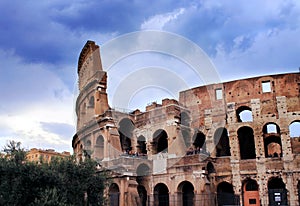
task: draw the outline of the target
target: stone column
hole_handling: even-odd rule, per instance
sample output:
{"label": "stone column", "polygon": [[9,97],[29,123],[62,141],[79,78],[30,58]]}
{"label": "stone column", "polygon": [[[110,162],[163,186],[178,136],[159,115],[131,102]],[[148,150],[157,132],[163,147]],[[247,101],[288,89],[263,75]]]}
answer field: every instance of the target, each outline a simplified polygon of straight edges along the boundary
{"label": "stone column", "polygon": [[292,174],[292,172],[288,172],[287,174],[286,172],[286,189],[287,189],[289,193],[288,192],[289,200],[289,205],[296,205],[297,197],[296,191],[294,191],[293,172]]}

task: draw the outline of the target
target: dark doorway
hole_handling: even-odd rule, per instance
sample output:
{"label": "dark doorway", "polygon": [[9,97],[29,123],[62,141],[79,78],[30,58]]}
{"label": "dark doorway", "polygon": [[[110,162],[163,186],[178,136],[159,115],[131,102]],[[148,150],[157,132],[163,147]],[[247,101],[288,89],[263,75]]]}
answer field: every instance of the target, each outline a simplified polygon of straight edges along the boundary
{"label": "dark doorway", "polygon": [[228,133],[226,128],[219,128],[215,131],[214,136],[214,142],[216,146],[216,157],[228,156],[232,155],[230,153],[230,147]]}
{"label": "dark doorway", "polygon": [[203,151],[207,150],[205,148],[205,142],[206,138],[204,134],[201,132],[196,132],[193,138],[194,141],[193,144],[196,150],[198,150],[202,149]]}
{"label": "dark doorway", "polygon": [[139,196],[141,201],[141,205],[144,206],[146,206],[147,202],[147,192],[144,186],[140,185],[139,184],[137,188]]}
{"label": "dark doorway", "polygon": [[288,205],[287,198],[287,191],[285,187],[285,185],[281,178],[277,177],[272,177],[268,182],[268,188],[269,202],[269,206],[286,205]]}
{"label": "dark doorway", "polygon": [[119,206],[119,197],[120,193],[118,185],[116,183],[112,183],[109,188],[109,205],[112,206]]}
{"label": "dark doorway", "polygon": [[252,128],[245,126],[240,128],[239,128],[237,132],[238,133],[238,137],[240,149],[240,155],[241,159],[256,159],[255,148],[254,136]]}
{"label": "dark doorway", "polygon": [[233,205],[239,205],[239,197],[235,195],[234,196],[233,186],[230,184],[226,182],[222,182],[218,184],[217,191],[217,200],[218,206]]}
{"label": "dark doorway", "polygon": [[169,206],[169,191],[166,185],[162,183],[157,184],[154,188],[154,205],[157,206]]}
{"label": "dark doorway", "polygon": [[178,198],[180,198],[182,202],[182,206],[194,206],[194,189],[193,185],[189,182],[187,181],[185,181],[179,184],[178,188],[179,195],[181,195],[181,197]]}
{"label": "dark doorway", "polygon": [[126,118],[125,118],[121,120],[119,124],[119,129],[118,129],[120,137],[120,141],[122,150],[128,152],[132,150],[131,143],[132,134],[134,129],[134,125],[132,121],[130,119]]}
{"label": "dark doorway", "polygon": [[146,142],[146,138],[145,137],[141,135],[142,136],[139,136],[137,141],[138,145],[137,144],[138,152],[142,154],[147,154]]}
{"label": "dark doorway", "polygon": [[156,131],[153,135],[153,141],[155,146],[154,148],[154,152],[155,154],[161,152],[168,152],[168,136],[166,132],[164,130],[160,129]]}

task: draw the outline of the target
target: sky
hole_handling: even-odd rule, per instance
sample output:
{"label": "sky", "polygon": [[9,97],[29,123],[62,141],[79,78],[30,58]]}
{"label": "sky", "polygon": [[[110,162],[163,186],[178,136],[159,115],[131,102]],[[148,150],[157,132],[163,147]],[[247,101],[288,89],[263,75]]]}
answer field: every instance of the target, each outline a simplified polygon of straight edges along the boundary
{"label": "sky", "polygon": [[[10,140],[20,141],[26,150],[34,147],[43,149],[52,148],[58,151],[72,151],[71,142],[76,130],[76,117],[74,106],[78,92],[77,83],[77,63],[80,52],[87,40],[93,40],[99,45],[104,47],[121,36],[135,32],[152,30],[175,34],[196,44],[211,60],[221,81],[225,81],[256,76],[279,73],[298,72],[300,65],[299,61],[300,51],[300,0],[267,0],[239,1],[229,0],[223,1],[209,0],[187,1],[159,0],[148,1],[122,0],[64,0],[40,1],[0,0],[1,15],[0,22],[0,132],[0,147]],[[132,93],[128,105],[128,109],[137,108],[167,96],[176,97],[177,88],[171,92],[156,82],[147,82],[149,78],[158,79],[155,75],[149,75],[153,70],[168,71],[168,75],[161,75],[161,81],[169,81],[166,76],[174,76],[175,81],[180,76],[183,83],[187,88],[196,86],[203,82],[193,79],[193,74],[186,73],[188,66],[173,56],[151,52],[145,52],[141,54],[130,55],[107,68],[109,77],[108,88],[110,104],[114,103],[113,98],[125,80],[130,80],[144,70],[144,83]]]}

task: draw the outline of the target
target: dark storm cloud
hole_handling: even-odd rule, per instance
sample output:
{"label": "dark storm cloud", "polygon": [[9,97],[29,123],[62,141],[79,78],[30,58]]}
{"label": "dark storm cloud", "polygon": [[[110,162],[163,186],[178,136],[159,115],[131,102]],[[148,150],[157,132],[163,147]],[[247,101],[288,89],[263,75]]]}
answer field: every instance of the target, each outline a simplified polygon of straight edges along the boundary
{"label": "dark storm cloud", "polygon": [[102,0],[101,1],[95,0],[93,1],[83,1],[79,3],[70,5],[66,5],[55,12],[51,13],[53,14],[52,18],[68,27],[72,30],[83,30],[107,32],[117,32],[120,34],[137,30],[139,30],[142,22],[147,18],[158,13],[162,13],[171,11],[175,8],[182,6],[184,1],[161,1],[157,0],[149,2],[140,1]]}
{"label": "dark storm cloud", "polygon": [[142,1],[68,1],[61,2],[59,1],[45,2],[10,0],[12,1],[0,1],[0,8],[2,8],[0,22],[1,27],[0,34],[0,45],[3,50],[13,50],[16,55],[23,57],[26,62],[46,62],[57,63],[74,61],[74,57],[77,56],[83,44],[87,41],[85,34],[90,32],[109,33],[115,32],[118,34],[138,30],[143,20],[158,12],[166,12],[183,3],[177,3],[170,1],[160,2],[162,1],[151,1],[151,8]]}

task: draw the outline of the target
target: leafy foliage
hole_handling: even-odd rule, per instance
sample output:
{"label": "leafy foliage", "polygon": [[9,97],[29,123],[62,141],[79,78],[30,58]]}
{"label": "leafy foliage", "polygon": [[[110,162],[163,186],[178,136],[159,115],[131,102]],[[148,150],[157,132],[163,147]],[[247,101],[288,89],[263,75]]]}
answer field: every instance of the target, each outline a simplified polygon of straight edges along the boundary
{"label": "leafy foliage", "polygon": [[79,163],[76,162],[74,157],[72,156],[68,158],[59,158],[55,159],[49,163],[41,163],[37,164],[24,161],[26,156],[26,152],[20,148],[20,144],[14,142],[10,142],[4,150],[7,154],[5,157],[0,157],[0,205],[7,206],[24,206],[26,205],[31,206],[35,205],[48,206],[96,205],[102,205],[104,201],[103,197],[103,193],[106,182],[107,176],[104,172],[98,173],[96,171],[96,162],[92,160],[88,159],[86,161]]}

